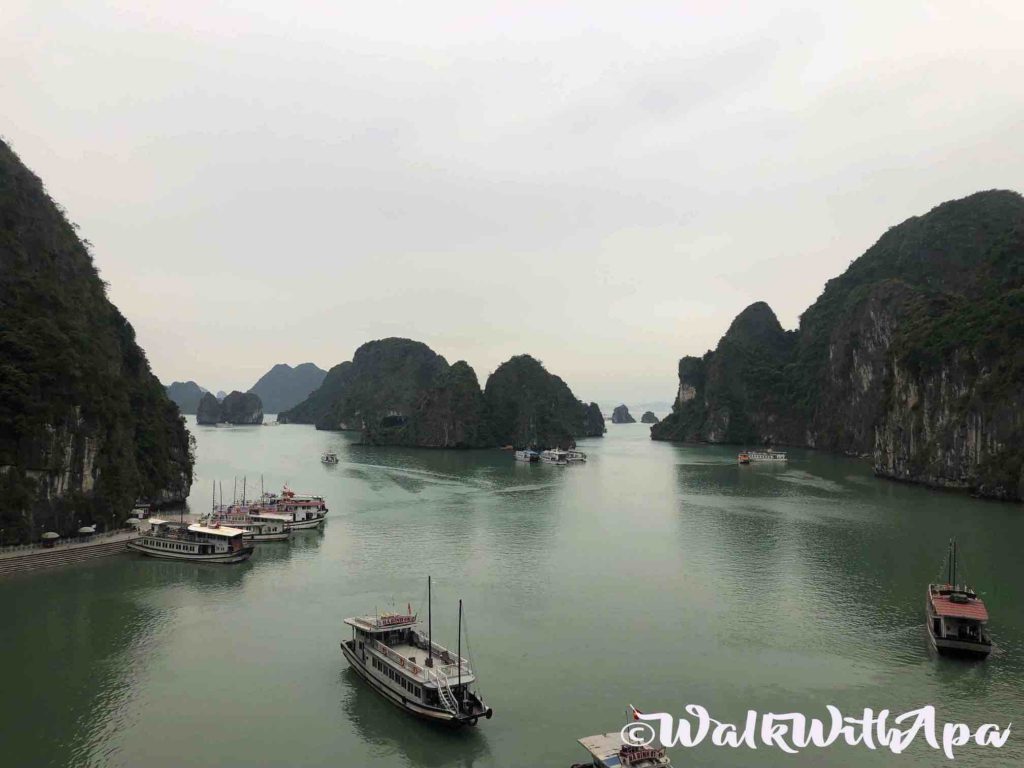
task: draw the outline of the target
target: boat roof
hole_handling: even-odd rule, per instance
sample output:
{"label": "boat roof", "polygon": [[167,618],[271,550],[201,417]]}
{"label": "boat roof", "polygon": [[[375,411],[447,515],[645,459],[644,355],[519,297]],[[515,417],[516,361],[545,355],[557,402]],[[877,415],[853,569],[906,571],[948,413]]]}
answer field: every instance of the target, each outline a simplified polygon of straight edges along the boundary
{"label": "boat roof", "polygon": [[357,628],[366,632],[387,632],[395,629],[415,626],[417,622],[416,614],[385,613],[373,616],[355,617],[345,618],[344,623]]}
{"label": "boat roof", "polygon": [[292,522],[292,515],[272,512],[264,512],[256,509],[250,512],[249,517],[255,520],[258,519],[265,519],[283,522]]}
{"label": "boat roof", "polygon": [[950,599],[950,595],[930,593],[931,602],[936,614],[942,617],[970,619],[985,622],[989,619],[985,603],[979,598],[968,598],[967,602],[956,602]]}
{"label": "boat roof", "polygon": [[216,536],[220,536],[230,538],[236,536],[240,536],[244,535],[245,531],[241,529],[220,525],[222,526],[212,527],[199,524],[192,524],[187,527],[190,532]]}

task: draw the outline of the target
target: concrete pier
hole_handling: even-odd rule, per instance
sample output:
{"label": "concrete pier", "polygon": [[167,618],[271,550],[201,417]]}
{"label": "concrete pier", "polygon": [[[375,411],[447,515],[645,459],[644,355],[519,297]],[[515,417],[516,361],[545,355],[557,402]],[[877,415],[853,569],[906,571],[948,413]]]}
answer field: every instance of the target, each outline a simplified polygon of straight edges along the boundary
{"label": "concrete pier", "polygon": [[119,554],[127,552],[127,543],[139,535],[136,530],[126,529],[107,533],[95,534],[86,540],[77,539],[66,542],[59,542],[50,548],[39,545],[7,548],[0,551],[0,577],[13,574],[71,564],[95,558]]}

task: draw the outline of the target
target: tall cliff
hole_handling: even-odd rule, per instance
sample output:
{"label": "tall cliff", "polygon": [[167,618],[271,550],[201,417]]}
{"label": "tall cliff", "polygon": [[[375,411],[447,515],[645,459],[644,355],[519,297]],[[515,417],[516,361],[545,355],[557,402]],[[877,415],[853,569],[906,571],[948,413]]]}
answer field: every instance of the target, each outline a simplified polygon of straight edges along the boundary
{"label": "tall cliff", "polygon": [[304,400],[314,391],[322,385],[327,373],[312,363],[303,363],[293,367],[287,364],[276,364],[253,385],[249,391],[259,396],[265,412],[277,414],[292,408]]}
{"label": "tall cliff", "polygon": [[840,276],[830,281],[817,301],[803,314],[798,332],[784,332],[766,304],[754,304],[738,316],[715,350],[702,358],[684,357],[679,366],[680,386],[671,416],[652,428],[653,439],[786,443],[872,456],[877,474],[937,486],[968,489],[985,496],[1008,499],[1024,498],[1024,211],[1024,198],[1011,191],[988,191],[943,204],[890,230]]}
{"label": "tall cliff", "polygon": [[137,497],[163,502],[183,501],[191,486],[193,460],[189,435],[177,408],[153,374],[129,324],[108,299],[89,252],[59,207],[48,197],[40,180],[0,141],[0,500],[0,524],[7,540],[29,540],[50,529],[66,534],[87,523],[98,522],[105,527],[124,521]]}

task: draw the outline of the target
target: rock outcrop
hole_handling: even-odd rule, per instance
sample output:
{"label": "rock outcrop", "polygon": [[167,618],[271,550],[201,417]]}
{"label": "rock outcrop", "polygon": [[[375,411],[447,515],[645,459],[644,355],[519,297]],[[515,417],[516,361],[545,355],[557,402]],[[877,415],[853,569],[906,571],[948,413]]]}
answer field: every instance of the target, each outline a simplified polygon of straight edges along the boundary
{"label": "rock outcrop", "polygon": [[40,182],[0,140],[0,500],[0,523],[6,543],[33,540],[46,529],[66,535],[91,522],[108,528],[125,520],[138,497],[159,503],[185,500],[190,490],[193,464],[191,441],[178,409],[151,371],[130,324],[109,301],[90,254],[59,207],[49,198]]}
{"label": "rock outcrop", "polygon": [[648,424],[655,424],[659,423],[659,420],[655,414],[651,411],[645,411],[641,418],[641,423]]}
{"label": "rock outcrop", "polygon": [[1024,498],[1024,309],[1024,199],[1014,192],[990,191],[947,203],[892,228],[839,278],[829,281],[819,299],[802,315],[799,331],[784,332],[767,304],[754,304],[738,316],[715,350],[700,358],[686,357],[679,362],[679,392],[671,415],[651,429],[654,439],[757,443],[774,442],[873,456],[876,474],[903,480],[972,491],[980,495],[1004,499]]}
{"label": "rock outcrop", "polygon": [[[329,413],[335,403],[339,401],[353,373],[351,361],[345,361],[331,368],[318,388],[311,392],[307,398],[292,408],[278,414],[278,421],[282,423],[313,424],[322,424],[327,429]],[[329,428],[340,429],[340,425]],[[351,428],[359,429],[358,425]]]}
{"label": "rock outcrop", "polygon": [[197,424],[202,425],[215,425],[221,422],[221,404],[217,397],[211,393],[207,392],[202,397],[197,407]]}
{"label": "rock outcrop", "polygon": [[166,387],[166,391],[168,396],[178,407],[180,413],[185,414],[195,414],[197,410],[199,402],[206,390],[201,387],[194,381],[186,382],[174,382]]}
{"label": "rock outcrop", "polygon": [[446,448],[471,448],[510,444],[550,447],[574,445],[577,437],[602,435],[606,427],[599,407],[593,403],[588,406],[576,399],[563,381],[547,372],[540,363],[525,355],[508,360],[490,377],[483,393],[474,370],[463,360],[450,365],[426,345],[409,339],[391,338],[366,343],[357,350],[352,360],[330,369],[322,385],[303,402],[279,416],[279,422],[314,423],[319,430],[359,430],[366,444]]}
{"label": "rock outcrop", "polygon": [[322,385],[327,373],[312,363],[304,363],[293,367],[287,364],[276,364],[253,385],[249,391],[259,396],[265,412],[276,414],[288,411],[307,398]]}
{"label": "rock outcrop", "polygon": [[630,413],[627,406],[625,404],[621,404],[613,409],[612,418],[612,424],[627,424],[636,423],[635,418]]}
{"label": "rock outcrop", "polygon": [[585,408],[584,429],[583,435],[587,437],[599,437],[604,435],[607,430],[604,417],[597,403],[592,402]]}
{"label": "rock outcrop", "polygon": [[484,392],[492,433],[500,446],[509,444],[519,447],[549,448],[553,447],[572,448],[577,437],[603,435],[603,418],[599,432],[593,418],[601,412],[595,405],[587,406],[577,399],[562,379],[548,372],[541,363],[528,355],[518,355],[501,365],[489,376]]}
{"label": "rock outcrop", "polygon": [[262,403],[259,396],[251,392],[243,393],[236,390],[227,395],[220,404],[220,422],[236,425],[254,425],[263,423],[264,415]]}

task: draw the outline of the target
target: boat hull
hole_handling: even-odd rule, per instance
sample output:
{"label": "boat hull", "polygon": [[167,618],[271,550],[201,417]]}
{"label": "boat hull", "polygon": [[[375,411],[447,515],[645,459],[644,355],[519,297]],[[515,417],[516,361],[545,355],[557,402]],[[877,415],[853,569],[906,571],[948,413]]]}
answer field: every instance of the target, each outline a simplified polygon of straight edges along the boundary
{"label": "boat hull", "polygon": [[223,564],[239,563],[249,559],[255,548],[250,544],[236,551],[210,554],[203,554],[152,549],[133,541],[128,543],[127,548],[147,556],[162,559],[197,562],[205,562]]}
{"label": "boat hull", "polygon": [[316,528],[320,526],[324,523],[326,518],[323,518],[299,521],[294,521],[287,523],[288,529],[291,530],[303,530]]}
{"label": "boat hull", "polygon": [[286,529],[285,531],[278,533],[254,534],[248,534],[244,536],[244,541],[256,543],[263,542],[288,540],[290,537],[290,531]]}
{"label": "boat hull", "polygon": [[445,709],[428,706],[406,698],[382,684],[372,676],[349,646],[348,642],[342,641],[340,645],[342,652],[350,666],[373,690],[387,700],[401,709],[425,720],[456,726],[466,726],[475,725],[479,718],[490,718],[490,710],[486,710],[470,715],[457,715]]}

